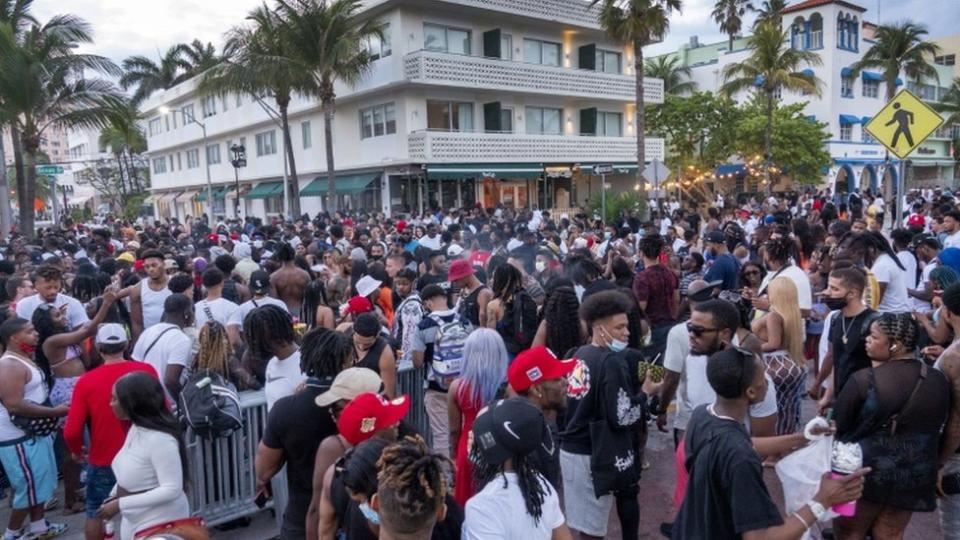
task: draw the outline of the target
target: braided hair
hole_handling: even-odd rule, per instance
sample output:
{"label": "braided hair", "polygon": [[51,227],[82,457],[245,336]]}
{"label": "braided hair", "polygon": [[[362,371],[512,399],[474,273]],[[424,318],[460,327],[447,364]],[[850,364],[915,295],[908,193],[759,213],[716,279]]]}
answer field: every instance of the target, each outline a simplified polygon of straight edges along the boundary
{"label": "braided hair", "polygon": [[[530,455],[522,456],[516,455],[511,457],[513,471],[517,477],[518,485],[528,513],[537,524],[543,515],[542,509],[549,488],[541,478],[537,467],[531,459]],[[480,490],[499,475],[503,477],[504,489],[508,484],[504,469],[504,463],[489,463],[485,458],[478,445],[474,444],[470,451],[469,457],[474,466],[473,473],[476,490]]]}
{"label": "braided hair", "polygon": [[294,331],[291,316],[283,308],[273,305],[266,305],[255,308],[243,320],[243,330],[250,352],[258,358],[269,358],[273,356],[273,344],[280,342],[292,343],[296,341],[296,335]]}
{"label": "braided hair", "polygon": [[930,280],[934,283],[934,288],[944,290],[960,280],[960,277],[954,269],[948,266],[940,264],[930,272]]}
{"label": "braided hair", "polygon": [[546,303],[543,310],[546,323],[546,346],[557,355],[564,355],[570,350],[583,344],[581,337],[580,321],[578,316],[579,302],[573,288],[569,286],[562,286],[553,291]]}
{"label": "braided hair", "polygon": [[[901,270],[905,270],[905,268],[896,255],[886,238],[878,232],[871,231],[860,233],[855,233],[851,231],[844,235],[838,243],[838,246],[846,246],[847,249],[862,249],[866,258],[867,252],[872,249],[876,254],[883,253],[887,254]],[[863,262],[869,266],[873,261],[869,263],[865,260]]]}
{"label": "braided hair", "polygon": [[438,509],[443,505],[448,491],[447,472],[452,465],[449,459],[431,451],[423,439],[419,436],[406,438],[386,448],[378,461],[378,495],[382,524],[391,532],[398,535],[410,535],[429,529],[435,521]]}
{"label": "braided hair", "polygon": [[768,240],[764,245],[766,256],[772,261],[783,263],[787,263],[793,255],[796,247],[794,240],[787,236],[780,236],[780,237]]}
{"label": "braided hair", "polygon": [[303,373],[309,377],[321,378],[328,377],[335,377],[347,364],[353,352],[353,348],[351,340],[343,334],[323,327],[318,327],[306,333],[302,341],[300,366]]}
{"label": "braided hair", "polygon": [[320,306],[329,306],[325,283],[320,279],[311,281],[305,291],[301,310],[300,321],[305,323],[310,330],[316,327],[317,311]]}
{"label": "braided hair", "polygon": [[197,354],[194,367],[194,371],[210,371],[225,377],[229,377],[229,361],[233,351],[224,326],[215,320],[211,320],[204,324],[199,333],[199,350]]}
{"label": "braided hair", "polygon": [[882,314],[876,319],[875,323],[891,342],[900,342],[908,352],[916,348],[918,337],[918,327],[916,321],[910,313],[891,313],[887,312]]}
{"label": "braided hair", "polygon": [[77,274],[74,278],[71,290],[71,295],[76,299],[82,303],[89,302],[102,294],[104,289],[100,282],[95,274]]}

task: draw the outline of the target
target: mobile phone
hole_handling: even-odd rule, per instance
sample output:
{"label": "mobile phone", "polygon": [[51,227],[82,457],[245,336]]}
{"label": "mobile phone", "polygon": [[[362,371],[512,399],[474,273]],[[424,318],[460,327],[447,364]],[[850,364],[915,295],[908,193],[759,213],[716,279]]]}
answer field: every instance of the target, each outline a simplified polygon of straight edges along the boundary
{"label": "mobile phone", "polygon": [[259,508],[263,508],[267,502],[271,497],[270,490],[264,489],[258,493],[253,503]]}

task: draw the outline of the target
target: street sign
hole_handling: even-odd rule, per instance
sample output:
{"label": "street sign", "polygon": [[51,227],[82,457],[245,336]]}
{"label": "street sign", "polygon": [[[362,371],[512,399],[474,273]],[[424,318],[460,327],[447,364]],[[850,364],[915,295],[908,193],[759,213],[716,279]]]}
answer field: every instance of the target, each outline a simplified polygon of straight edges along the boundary
{"label": "street sign", "polygon": [[907,90],[902,90],[880,111],[864,126],[865,130],[899,158],[904,159],[914,150],[945,121],[935,110]]}
{"label": "street sign", "polygon": [[611,174],[613,171],[613,166],[610,164],[599,164],[594,166],[594,173],[602,175],[607,174]]}
{"label": "street sign", "polygon": [[671,172],[662,161],[655,159],[644,169],[643,174],[644,178],[657,186],[668,177]]}
{"label": "street sign", "polygon": [[64,173],[64,167],[57,165],[37,165],[36,168],[36,173],[39,175],[55,175]]}

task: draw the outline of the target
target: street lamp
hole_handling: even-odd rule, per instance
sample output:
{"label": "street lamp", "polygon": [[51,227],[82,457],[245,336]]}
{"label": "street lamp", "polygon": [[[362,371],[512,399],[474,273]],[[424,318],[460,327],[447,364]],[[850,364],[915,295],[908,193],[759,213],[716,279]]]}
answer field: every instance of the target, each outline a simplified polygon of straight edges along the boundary
{"label": "street lamp", "polygon": [[167,106],[159,106],[158,112],[165,115],[170,112],[180,113],[183,119],[184,124],[191,123],[198,125],[202,131],[202,144],[204,151],[204,157],[206,168],[207,195],[206,199],[207,213],[211,227],[214,222],[212,185],[210,175],[210,169],[209,156],[207,153],[207,133],[205,124],[199,121],[192,114],[188,116],[182,108],[176,109],[171,109]]}
{"label": "street lamp", "polygon": [[235,187],[236,193],[235,210],[235,214],[238,220],[241,218],[240,207],[241,209],[240,196],[240,187],[238,175],[239,168],[246,166],[246,161],[245,146],[238,144],[234,144],[229,148],[233,155],[231,163],[235,170]]}

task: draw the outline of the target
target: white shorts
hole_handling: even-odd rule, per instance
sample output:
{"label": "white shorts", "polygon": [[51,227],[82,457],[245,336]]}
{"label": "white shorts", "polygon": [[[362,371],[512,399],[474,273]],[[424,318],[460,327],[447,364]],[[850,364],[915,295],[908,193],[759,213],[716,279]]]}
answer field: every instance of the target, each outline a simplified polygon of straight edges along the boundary
{"label": "white shorts", "polygon": [[590,465],[590,455],[574,454],[561,450],[560,455],[564,496],[564,511],[567,524],[570,528],[591,536],[605,537],[607,532],[610,513],[615,497],[610,493],[599,498],[594,497],[594,490]]}

